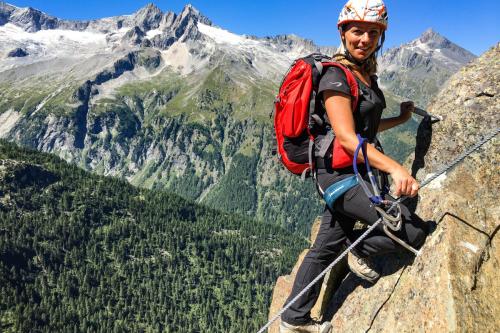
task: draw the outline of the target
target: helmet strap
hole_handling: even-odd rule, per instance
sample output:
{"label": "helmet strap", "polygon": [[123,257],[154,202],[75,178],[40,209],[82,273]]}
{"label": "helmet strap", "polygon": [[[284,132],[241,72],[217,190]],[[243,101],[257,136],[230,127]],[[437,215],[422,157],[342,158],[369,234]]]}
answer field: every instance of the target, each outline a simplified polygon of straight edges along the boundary
{"label": "helmet strap", "polygon": [[385,39],[385,29],[382,33],[380,43],[377,47],[375,51],[376,52],[377,52],[382,49]]}

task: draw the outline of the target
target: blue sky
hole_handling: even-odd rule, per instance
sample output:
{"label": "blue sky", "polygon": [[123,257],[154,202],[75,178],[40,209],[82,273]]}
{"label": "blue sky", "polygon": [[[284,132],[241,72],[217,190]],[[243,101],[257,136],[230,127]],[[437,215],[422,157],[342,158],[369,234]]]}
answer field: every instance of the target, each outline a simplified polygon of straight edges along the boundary
{"label": "blue sky", "polygon": [[[144,0],[99,0],[74,1],[62,0],[11,0],[7,2],[20,7],[30,6],[60,18],[85,20],[132,13],[151,1],[164,11],[180,12],[186,3],[190,3],[212,20],[214,24],[235,33],[255,35],[260,37],[292,33],[312,40],[319,45],[337,46],[339,42],[336,24],[338,14],[346,0],[330,0],[314,6],[308,1],[286,0],[250,1],[204,0],[193,0],[189,1],[175,0],[150,1]],[[399,45],[414,39],[427,29],[431,27],[452,41],[478,55],[482,53],[500,41],[500,0],[452,0],[448,1],[430,0],[385,0],[389,13],[389,27],[385,48]]]}

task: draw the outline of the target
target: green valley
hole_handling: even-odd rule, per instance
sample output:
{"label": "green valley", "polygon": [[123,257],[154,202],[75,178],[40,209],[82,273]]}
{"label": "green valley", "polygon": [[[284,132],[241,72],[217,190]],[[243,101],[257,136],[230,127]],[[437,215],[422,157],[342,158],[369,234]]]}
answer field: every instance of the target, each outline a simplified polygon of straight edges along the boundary
{"label": "green valley", "polygon": [[5,332],[49,332],[60,331],[93,332],[99,331],[114,332],[246,332],[255,331],[265,319],[273,285],[277,276],[289,270],[300,249],[306,245],[305,240],[272,224],[251,220],[242,216],[219,212],[160,190],[149,190],[134,187],[119,179],[92,175],[51,155],[23,149],[0,140],[0,331]]}

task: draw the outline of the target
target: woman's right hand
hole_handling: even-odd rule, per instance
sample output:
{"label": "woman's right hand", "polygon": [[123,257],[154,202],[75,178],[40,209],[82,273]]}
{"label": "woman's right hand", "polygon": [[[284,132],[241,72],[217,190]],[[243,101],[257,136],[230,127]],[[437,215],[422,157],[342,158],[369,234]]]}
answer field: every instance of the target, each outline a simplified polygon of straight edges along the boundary
{"label": "woman's right hand", "polygon": [[390,173],[391,177],[395,186],[395,195],[399,197],[400,196],[406,196],[413,197],[417,195],[419,189],[419,185],[417,181],[412,177],[404,167],[400,166]]}

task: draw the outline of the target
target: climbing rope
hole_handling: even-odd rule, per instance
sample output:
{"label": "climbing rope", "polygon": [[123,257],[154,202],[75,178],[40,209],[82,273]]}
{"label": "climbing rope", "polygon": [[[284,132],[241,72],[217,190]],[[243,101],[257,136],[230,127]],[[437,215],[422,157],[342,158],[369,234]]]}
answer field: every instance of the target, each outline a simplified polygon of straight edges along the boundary
{"label": "climbing rope", "polygon": [[[375,223],[370,226],[367,230],[340,255],[311,282],[295,297],[287,304],[256,333],[262,333],[275,321],[302,296],[325,275],[356,246],[372,231],[382,222],[382,218],[379,218]],[[422,182],[420,188],[422,188],[458,164],[475,151],[479,149],[483,145],[494,137],[500,132],[500,128],[496,128],[492,133],[486,136],[476,144],[455,159],[448,165],[444,167],[427,179]],[[389,211],[399,203],[407,199],[409,197],[401,197],[392,203],[392,205],[389,209]]]}

